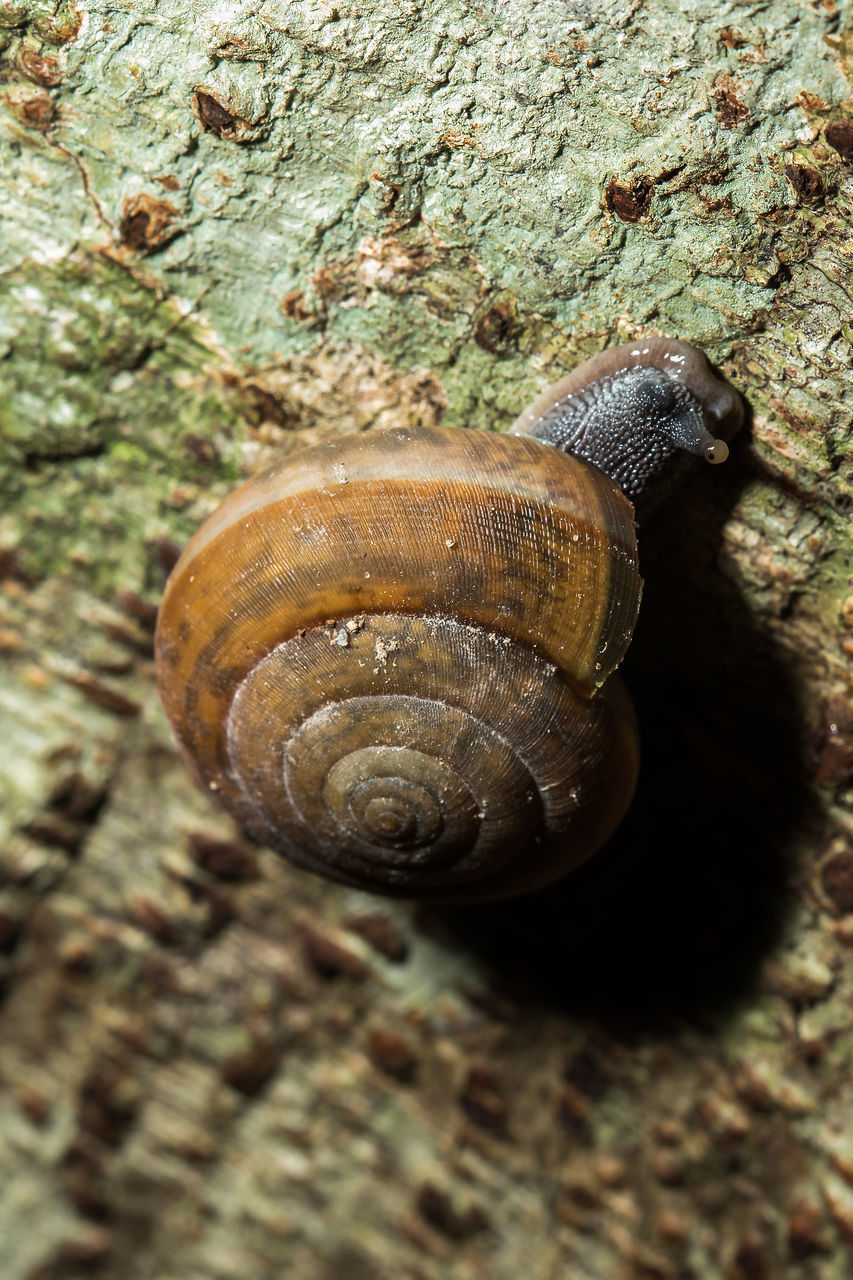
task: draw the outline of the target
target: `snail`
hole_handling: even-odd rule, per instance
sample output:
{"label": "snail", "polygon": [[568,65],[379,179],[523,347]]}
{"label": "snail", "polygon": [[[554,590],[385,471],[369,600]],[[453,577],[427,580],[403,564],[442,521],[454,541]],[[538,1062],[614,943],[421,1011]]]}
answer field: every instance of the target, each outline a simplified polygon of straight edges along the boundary
{"label": "snail", "polygon": [[157,660],[160,694],[178,744],[198,776],[251,835],[310,871],[372,892],[437,901],[484,901],[538,889],[578,865],[604,844],[629,806],[638,774],[638,734],[631,703],[615,671],[631,639],[640,599],[634,515],[653,506],[697,456],[720,463],[741,417],[741,400],[693,347],[658,338],[604,351],[541,395],[506,433],[436,427],[384,430],[313,446],[274,464],[236,489],[193,536],[169,578],[158,620]]}

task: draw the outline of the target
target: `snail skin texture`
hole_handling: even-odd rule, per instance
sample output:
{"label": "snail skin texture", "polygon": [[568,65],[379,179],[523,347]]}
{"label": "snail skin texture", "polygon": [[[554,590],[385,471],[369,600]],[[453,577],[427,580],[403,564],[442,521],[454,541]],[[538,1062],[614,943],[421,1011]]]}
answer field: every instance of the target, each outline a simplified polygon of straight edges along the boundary
{"label": "snail skin texture", "polygon": [[533,890],[561,876],[596,851],[619,823],[632,797],[638,770],[637,730],[631,705],[615,672],[631,639],[641,594],[632,501],[647,509],[694,455],[721,462],[740,419],[740,400],[693,348],[671,340],[651,340],[603,352],[537,399],[507,434],[444,428],[400,429],[347,437],[282,459],[238,488],[194,535],[170,577],[157,624],[157,658],[160,693],[176,739],[198,776],[251,835],[310,871],[373,892],[438,901],[484,901]]}

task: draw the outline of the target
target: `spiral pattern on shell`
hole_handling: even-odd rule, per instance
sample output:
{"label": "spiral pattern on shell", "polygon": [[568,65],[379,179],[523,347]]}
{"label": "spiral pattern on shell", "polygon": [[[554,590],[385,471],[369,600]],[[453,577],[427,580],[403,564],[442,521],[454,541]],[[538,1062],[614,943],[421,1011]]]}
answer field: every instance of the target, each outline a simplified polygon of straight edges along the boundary
{"label": "spiral pattern on shell", "polygon": [[448,429],[380,432],[311,449],[279,463],[235,491],[192,540],[170,579],[158,628],[158,668],[162,698],[178,741],[201,777],[249,831],[305,868],[377,892],[459,901],[503,896],[546,883],[584,859],[605,840],[627,807],[637,775],[634,715],[617,679],[608,679],[630,640],[640,594],[631,507],[612,482],[594,469],[535,440]]}

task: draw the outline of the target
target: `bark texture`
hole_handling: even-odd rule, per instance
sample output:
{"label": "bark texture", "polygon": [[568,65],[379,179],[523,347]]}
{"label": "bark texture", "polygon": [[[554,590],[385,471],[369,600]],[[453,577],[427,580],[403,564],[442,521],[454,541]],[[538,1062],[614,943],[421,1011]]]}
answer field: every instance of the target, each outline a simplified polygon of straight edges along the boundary
{"label": "bark texture", "polygon": [[[230,1280],[237,1277],[589,1280],[844,1280],[853,1244],[853,366],[853,11],[847,0],[717,4],[711,0],[229,0],[214,6],[135,0],[125,4],[0,2],[0,980],[0,1271],[5,1280]],[[234,482],[278,452],[328,434],[416,422],[502,428],[544,384],[607,343],[657,332],[702,344],[747,398],[751,419],[726,468],[703,473],[642,532],[644,610],[625,670],[644,730],[645,771],[630,819],[606,853],[556,889],[504,907],[425,911],[326,886],[250,846],[190,780],[175,754],[152,686],[151,639],[159,590],[176,550]]]}

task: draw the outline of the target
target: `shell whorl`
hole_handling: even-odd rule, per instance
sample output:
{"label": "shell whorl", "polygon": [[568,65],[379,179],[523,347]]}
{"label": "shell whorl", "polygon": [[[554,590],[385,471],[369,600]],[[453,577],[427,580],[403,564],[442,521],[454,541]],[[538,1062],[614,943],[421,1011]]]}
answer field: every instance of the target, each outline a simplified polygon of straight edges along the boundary
{"label": "shell whorl", "polygon": [[534,439],[444,429],[379,432],[306,451],[272,467],[237,490],[192,540],[170,579],[157,631],[160,691],[177,739],[202,779],[251,832],[312,871],[379,892],[454,900],[503,896],[547,882],[595,851],[622,817],[636,780],[637,753],[632,711],[618,683],[608,679],[630,641],[639,601],[633,512],[611,480]]}
{"label": "shell whorl", "polygon": [[[248,824],[274,844],[287,832],[289,856],[304,867],[360,886],[421,896],[464,898],[470,882],[477,898],[554,878],[553,858],[562,858],[565,870],[608,835],[612,819],[606,801],[615,777],[627,785],[632,777],[631,719],[615,685],[591,701],[578,696],[552,663],[507,637],[450,619],[380,615],[350,620],[350,628],[320,628],[279,645],[240,685],[228,717],[229,755],[241,782]],[[532,839],[540,843],[541,869],[513,862]],[[257,726],[272,721],[277,729],[261,743]],[[329,701],[329,690],[342,690],[341,699]]]}

